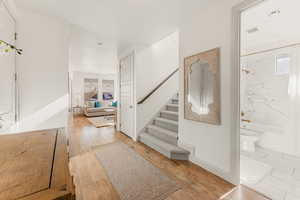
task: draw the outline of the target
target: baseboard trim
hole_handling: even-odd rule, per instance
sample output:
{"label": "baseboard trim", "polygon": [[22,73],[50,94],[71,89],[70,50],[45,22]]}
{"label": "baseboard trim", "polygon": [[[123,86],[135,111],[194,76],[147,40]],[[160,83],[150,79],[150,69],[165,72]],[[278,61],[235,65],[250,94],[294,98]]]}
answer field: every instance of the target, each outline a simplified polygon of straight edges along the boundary
{"label": "baseboard trim", "polygon": [[189,151],[190,152],[189,161],[195,164],[221,178],[233,184],[235,184],[234,176],[227,172],[219,168],[215,167],[208,163],[195,156],[195,147],[192,145],[181,142],[183,141],[178,141],[178,145],[182,148]]}
{"label": "baseboard trim", "polygon": [[195,147],[192,145],[184,143],[183,142],[179,140],[178,142],[178,146],[190,152],[190,156],[193,155],[195,155]]}

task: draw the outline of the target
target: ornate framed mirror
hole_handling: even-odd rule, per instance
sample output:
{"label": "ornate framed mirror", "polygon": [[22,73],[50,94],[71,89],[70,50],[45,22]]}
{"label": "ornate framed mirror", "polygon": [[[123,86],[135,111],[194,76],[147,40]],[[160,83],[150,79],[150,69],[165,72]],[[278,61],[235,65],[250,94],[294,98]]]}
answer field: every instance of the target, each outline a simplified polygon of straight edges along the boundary
{"label": "ornate framed mirror", "polygon": [[188,57],[184,59],[184,76],[185,80],[184,91],[184,111],[185,119],[206,123],[217,125],[221,125],[221,110],[220,77],[220,48],[216,48],[211,50],[204,52]]}

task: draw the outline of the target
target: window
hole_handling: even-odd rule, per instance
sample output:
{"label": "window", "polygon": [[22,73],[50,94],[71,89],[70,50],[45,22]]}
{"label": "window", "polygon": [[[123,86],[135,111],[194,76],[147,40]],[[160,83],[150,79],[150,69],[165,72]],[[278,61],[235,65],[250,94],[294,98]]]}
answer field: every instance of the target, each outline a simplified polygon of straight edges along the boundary
{"label": "window", "polygon": [[290,61],[291,59],[289,55],[287,54],[283,54],[276,56],[276,63],[275,74],[278,75],[282,75],[287,74],[289,73]]}

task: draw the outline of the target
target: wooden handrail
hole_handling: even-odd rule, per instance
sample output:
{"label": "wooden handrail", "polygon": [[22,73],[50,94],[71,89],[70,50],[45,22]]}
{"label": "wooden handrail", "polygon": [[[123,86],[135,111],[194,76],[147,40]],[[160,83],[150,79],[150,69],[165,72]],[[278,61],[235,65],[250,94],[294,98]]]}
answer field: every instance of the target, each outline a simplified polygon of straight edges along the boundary
{"label": "wooden handrail", "polygon": [[165,84],[163,83],[166,83],[175,73],[179,71],[179,68],[178,68],[174,71],[166,78],[152,90],[142,99],[137,103],[138,105],[142,104],[151,96],[163,85]]}

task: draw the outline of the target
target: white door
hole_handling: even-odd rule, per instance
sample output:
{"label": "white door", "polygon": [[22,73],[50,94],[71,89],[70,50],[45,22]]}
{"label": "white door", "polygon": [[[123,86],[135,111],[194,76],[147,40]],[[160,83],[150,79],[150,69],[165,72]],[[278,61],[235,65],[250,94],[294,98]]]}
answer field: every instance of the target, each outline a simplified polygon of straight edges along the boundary
{"label": "white door", "polygon": [[0,40],[5,41],[0,43],[0,105],[0,129],[7,128],[15,122],[16,114],[15,94],[16,90],[15,79],[15,71],[16,73],[15,64],[15,57],[16,55],[14,50],[10,50],[6,53],[6,49],[9,49],[4,42],[8,43],[15,46],[15,20],[10,14],[4,2],[0,2]]}
{"label": "white door", "polygon": [[130,137],[134,138],[134,91],[133,87],[134,81],[134,56],[133,54],[126,57],[120,61],[120,130],[124,133]]}

